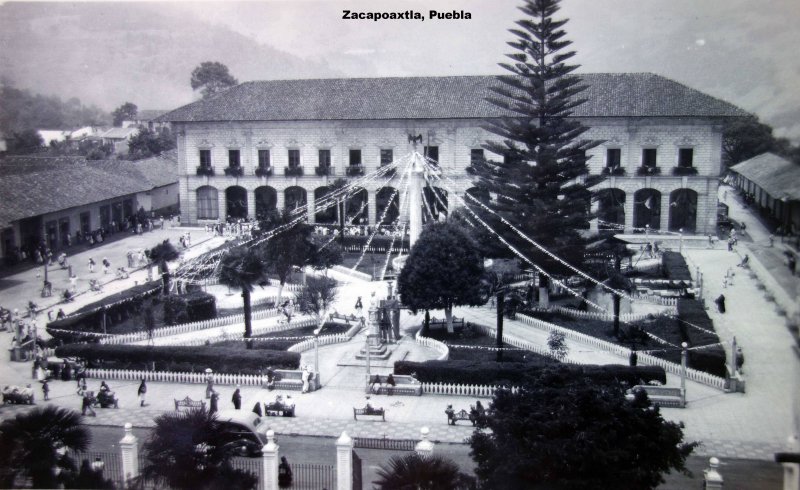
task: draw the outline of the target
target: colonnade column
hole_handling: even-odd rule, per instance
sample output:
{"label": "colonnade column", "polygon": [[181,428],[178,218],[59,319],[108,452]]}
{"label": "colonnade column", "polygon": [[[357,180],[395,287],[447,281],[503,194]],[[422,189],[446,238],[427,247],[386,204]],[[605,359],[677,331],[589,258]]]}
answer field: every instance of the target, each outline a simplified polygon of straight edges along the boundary
{"label": "colonnade column", "polygon": [[222,189],[218,188],[217,192],[218,196],[218,207],[219,219],[224,222],[226,221],[227,217],[227,208],[226,191],[223,187]]}
{"label": "colonnade column", "polygon": [[670,197],[669,192],[661,193],[661,210],[660,223],[662,231],[669,231],[669,220],[671,207],[670,206]]}
{"label": "colonnade column", "polygon": [[308,224],[315,224],[315,219],[316,207],[314,199],[314,194],[313,190],[310,192],[306,191]]}
{"label": "colonnade column", "polygon": [[256,216],[255,207],[255,190],[246,189],[247,199],[247,214],[248,218],[254,217]]}
{"label": "colonnade column", "polygon": [[377,219],[377,192],[374,190],[368,190],[368,201],[367,205],[368,221],[369,225],[374,226],[378,226]]}

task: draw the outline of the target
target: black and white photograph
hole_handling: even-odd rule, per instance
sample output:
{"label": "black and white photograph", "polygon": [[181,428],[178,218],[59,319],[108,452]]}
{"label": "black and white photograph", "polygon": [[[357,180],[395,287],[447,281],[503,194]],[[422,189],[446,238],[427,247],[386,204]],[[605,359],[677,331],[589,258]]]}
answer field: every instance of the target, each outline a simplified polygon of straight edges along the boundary
{"label": "black and white photograph", "polygon": [[800,490],[800,55],[800,3],[795,0],[311,0],[15,1],[0,1],[0,345],[0,488],[238,490],[571,490]]}

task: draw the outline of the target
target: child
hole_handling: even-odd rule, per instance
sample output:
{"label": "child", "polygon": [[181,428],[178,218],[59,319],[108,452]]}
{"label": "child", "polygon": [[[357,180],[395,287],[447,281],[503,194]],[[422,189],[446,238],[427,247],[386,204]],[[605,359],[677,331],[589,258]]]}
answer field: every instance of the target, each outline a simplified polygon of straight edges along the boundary
{"label": "child", "polygon": [[43,399],[46,401],[50,400],[49,399],[49,393],[50,389],[49,388],[49,384],[47,379],[46,379],[42,381],[42,385]]}

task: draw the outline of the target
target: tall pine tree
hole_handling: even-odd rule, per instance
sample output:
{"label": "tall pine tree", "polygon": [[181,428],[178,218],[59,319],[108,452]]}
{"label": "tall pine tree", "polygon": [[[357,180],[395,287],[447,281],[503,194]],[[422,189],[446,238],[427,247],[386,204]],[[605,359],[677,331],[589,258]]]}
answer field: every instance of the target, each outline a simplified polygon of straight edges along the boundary
{"label": "tall pine tree", "polygon": [[[588,176],[586,151],[600,143],[580,138],[589,129],[571,115],[574,109],[586,101],[578,96],[586,88],[579,77],[571,73],[579,67],[565,63],[576,54],[565,49],[572,43],[564,38],[566,20],[553,20],[553,16],[559,9],[559,0],[526,0],[521,9],[527,17],[515,23],[520,27],[509,30],[518,38],[508,43],[516,51],[507,55],[514,62],[499,64],[513,74],[498,76],[498,84],[491,88],[495,95],[488,98],[490,102],[517,116],[495,119],[488,122],[485,128],[503,139],[485,143],[484,148],[502,157],[501,161],[485,160],[474,165],[475,174],[479,177],[478,188],[490,194],[489,207],[528,236],[576,267],[582,262],[585,244],[581,231],[589,228],[591,196],[588,186],[594,183]],[[549,272],[564,273],[568,271],[556,261],[541,252],[494,216],[473,203],[470,208],[480,211],[486,221],[509,242],[529,258]]]}

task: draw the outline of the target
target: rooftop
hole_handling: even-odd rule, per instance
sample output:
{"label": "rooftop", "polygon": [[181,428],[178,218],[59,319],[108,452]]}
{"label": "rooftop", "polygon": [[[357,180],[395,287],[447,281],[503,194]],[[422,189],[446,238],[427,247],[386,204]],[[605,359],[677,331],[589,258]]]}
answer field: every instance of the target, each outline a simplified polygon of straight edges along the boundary
{"label": "rooftop", "polygon": [[88,161],[81,157],[10,156],[0,160],[0,193],[3,197],[3,204],[0,208],[0,228],[14,221],[141,192],[146,192],[158,187],[177,182],[178,176],[176,151],[170,151],[156,157],[137,161],[111,160]]}
{"label": "rooftop", "polygon": [[[209,98],[191,103],[161,116],[158,120],[178,122],[231,121],[417,119],[479,118],[512,116],[516,115],[487,102],[486,97],[494,95],[490,88],[500,85],[496,76],[450,76],[446,77],[405,77],[253,81],[240,84]],[[576,108],[573,115],[581,117],[738,117],[747,115],[742,109],[662,76],[649,73],[598,73],[579,75],[588,89],[579,95],[588,101]]]}
{"label": "rooftop", "polygon": [[98,136],[103,138],[116,139],[127,139],[135,135],[140,129],[136,127],[128,127],[124,128],[118,127],[114,127],[103,133]]}
{"label": "rooftop", "polygon": [[731,170],[743,176],[763,189],[775,199],[800,200],[800,166],[786,159],[772,153],[765,153],[732,166]]}

